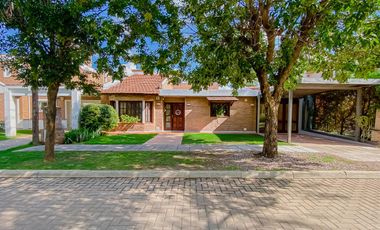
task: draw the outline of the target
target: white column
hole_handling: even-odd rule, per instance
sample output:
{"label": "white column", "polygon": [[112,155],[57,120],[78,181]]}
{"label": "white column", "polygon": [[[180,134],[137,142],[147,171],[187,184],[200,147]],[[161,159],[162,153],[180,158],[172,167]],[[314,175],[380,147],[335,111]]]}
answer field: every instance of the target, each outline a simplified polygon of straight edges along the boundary
{"label": "white column", "polygon": [[[363,92],[362,88],[361,88],[357,90],[356,105],[356,116],[357,118],[361,116],[362,114],[362,96]],[[355,139],[356,141],[360,141],[361,140],[361,136],[360,134],[361,130],[358,124],[356,122],[355,127]]]}
{"label": "white column", "polygon": [[79,118],[81,106],[81,91],[77,90],[72,90],[71,93],[71,127],[72,129],[76,129],[79,128]]}
{"label": "white column", "polygon": [[293,99],[293,91],[289,90],[288,105],[288,130],[287,128],[288,133],[287,142],[290,143],[291,143],[292,127],[292,121]]}
{"label": "white column", "polygon": [[142,103],[142,123],[145,123],[145,100],[143,100]]}
{"label": "white column", "polygon": [[299,107],[297,108],[299,109],[298,114],[298,130],[296,131],[300,132],[302,130],[303,118],[304,118],[303,113],[304,99],[302,98],[300,98],[298,104]]}
{"label": "white column", "polygon": [[260,113],[261,106],[260,101],[261,101],[261,97],[259,94],[257,97],[257,112],[256,117],[257,115],[256,120],[256,133],[259,134],[260,132],[260,115],[261,111]]}
{"label": "white column", "polygon": [[7,137],[15,137],[16,135],[16,109],[16,99],[13,97],[12,92],[7,89],[5,89],[4,96],[4,108],[5,128],[5,132]]}

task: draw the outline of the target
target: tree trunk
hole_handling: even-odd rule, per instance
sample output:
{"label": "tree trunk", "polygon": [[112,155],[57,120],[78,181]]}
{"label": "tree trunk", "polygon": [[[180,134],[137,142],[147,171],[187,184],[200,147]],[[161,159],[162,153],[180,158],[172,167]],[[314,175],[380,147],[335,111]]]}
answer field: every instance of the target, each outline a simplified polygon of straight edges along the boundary
{"label": "tree trunk", "polygon": [[59,86],[60,85],[52,85],[48,87],[47,98],[48,96],[48,104],[46,114],[45,112],[46,118],[46,125],[45,129],[46,129],[45,150],[45,161],[53,161],[54,159],[55,134],[55,130],[56,110],[57,112],[56,106],[56,102]]}
{"label": "tree trunk", "polygon": [[264,100],[265,108],[265,127],[264,140],[263,153],[262,151],[263,156],[270,158],[274,158],[278,153],[277,135],[278,131],[278,113],[279,103],[277,103],[272,99],[266,99],[268,100]]}
{"label": "tree trunk", "polygon": [[39,116],[38,99],[38,88],[36,88],[32,87],[32,139],[33,145],[39,145]]}

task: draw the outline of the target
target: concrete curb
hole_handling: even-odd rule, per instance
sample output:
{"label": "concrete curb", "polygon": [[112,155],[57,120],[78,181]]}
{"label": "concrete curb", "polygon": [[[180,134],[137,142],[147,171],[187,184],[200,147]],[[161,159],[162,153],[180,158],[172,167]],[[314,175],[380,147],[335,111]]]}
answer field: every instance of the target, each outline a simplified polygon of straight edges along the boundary
{"label": "concrete curb", "polygon": [[190,171],[180,170],[174,171],[166,170],[168,171],[150,170],[111,171],[95,170],[0,170],[0,177],[19,178],[36,178],[51,177],[55,178],[74,177],[91,177],[95,178],[116,177],[151,177],[174,178],[172,177],[181,178],[247,178],[270,179],[380,179],[380,171]]}

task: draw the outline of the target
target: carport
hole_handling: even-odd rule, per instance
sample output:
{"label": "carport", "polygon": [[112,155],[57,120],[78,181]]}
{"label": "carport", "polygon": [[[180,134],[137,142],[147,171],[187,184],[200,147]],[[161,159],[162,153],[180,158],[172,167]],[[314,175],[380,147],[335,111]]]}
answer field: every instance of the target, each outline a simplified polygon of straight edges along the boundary
{"label": "carport", "polygon": [[[298,101],[298,114],[297,123],[297,132],[300,133],[304,132],[303,127],[306,127],[307,123],[307,115],[309,111],[305,105],[305,97],[309,95],[317,94],[325,92],[340,90],[353,90],[357,92],[356,105],[356,116],[362,116],[363,88],[380,85],[380,79],[349,79],[347,82],[343,83],[333,80],[326,80],[322,78],[321,74],[315,74],[310,73],[305,75],[299,82],[295,90],[289,91],[287,95],[284,97],[287,102],[287,118],[294,117],[294,100],[297,99]],[[287,140],[290,144],[292,141],[292,131],[294,128],[294,118],[292,119],[287,119]],[[360,142],[360,127],[356,124],[355,131],[355,140]]]}

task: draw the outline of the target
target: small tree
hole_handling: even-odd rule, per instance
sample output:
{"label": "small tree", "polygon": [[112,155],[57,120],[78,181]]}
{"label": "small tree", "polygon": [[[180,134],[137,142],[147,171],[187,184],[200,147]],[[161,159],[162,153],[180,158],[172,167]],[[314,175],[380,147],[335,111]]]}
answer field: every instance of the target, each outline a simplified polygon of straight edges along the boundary
{"label": "small tree", "polygon": [[[187,24],[183,31],[183,35],[190,43],[185,47],[187,55],[185,59],[180,62],[179,75],[193,85],[194,90],[200,90],[206,88],[214,82],[224,85],[231,85],[235,90],[255,81],[259,82],[265,109],[265,141],[262,154],[268,157],[273,157],[277,155],[278,109],[287,85],[293,86],[306,70],[321,70],[324,66],[324,77],[329,78],[333,77],[333,70],[339,68],[336,72],[336,78],[342,80],[346,79],[354,73],[360,72],[362,76],[375,68],[378,63],[378,53],[374,52],[379,40],[378,25],[378,14],[379,4],[377,0],[361,1],[300,0],[289,1],[255,0],[238,0],[190,0],[181,2],[184,14],[184,20]],[[352,56],[349,51],[353,46],[358,53]],[[309,64],[313,62],[315,66]]]}
{"label": "small tree", "polygon": [[[168,0],[148,1],[131,1],[117,0],[113,1],[97,0],[80,1],[70,0],[47,1],[43,0],[5,0],[0,2],[0,27],[7,29],[0,40],[6,40],[7,47],[2,47],[14,60],[17,69],[21,66],[26,67],[31,74],[19,75],[26,85],[31,85],[32,81],[31,76],[38,76],[39,87],[47,87],[48,107],[47,105],[46,124],[45,161],[54,161],[56,103],[59,87],[64,86],[70,89],[78,88],[86,93],[94,90],[95,84],[88,81],[88,75],[80,71],[80,66],[94,54],[98,56],[97,62],[98,72],[107,72],[116,78],[120,78],[123,72],[122,61],[130,61],[143,60],[146,67],[151,73],[154,69],[168,72],[167,66],[173,56],[165,52],[155,52],[162,50],[160,46],[170,50],[174,47],[180,47],[174,42],[166,46],[167,41],[171,41],[172,34],[179,34],[177,10]],[[158,41],[158,48],[153,52],[149,52],[148,44]]]}

